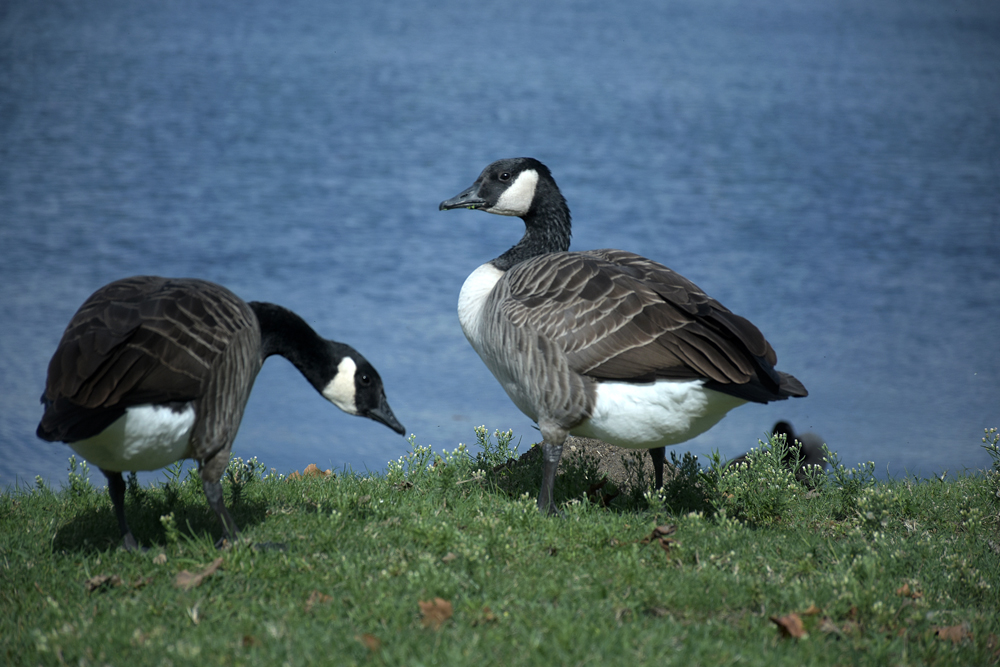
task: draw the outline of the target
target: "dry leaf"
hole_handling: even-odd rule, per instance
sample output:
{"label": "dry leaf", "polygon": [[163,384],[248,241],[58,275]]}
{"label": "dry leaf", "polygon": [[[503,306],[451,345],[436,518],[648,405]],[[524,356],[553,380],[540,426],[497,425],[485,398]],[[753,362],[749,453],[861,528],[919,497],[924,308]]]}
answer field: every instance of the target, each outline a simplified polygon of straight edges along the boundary
{"label": "dry leaf", "polygon": [[804,616],[808,616],[817,615],[821,613],[821,611],[815,604],[811,604],[808,608],[800,613]]}
{"label": "dry leaf", "polygon": [[381,647],[381,641],[372,634],[366,633],[364,634],[355,636],[355,639],[366,646],[372,652],[378,651]]}
{"label": "dry leaf", "polygon": [[325,471],[320,470],[315,464],[310,464],[303,470],[302,477],[319,477],[324,478],[332,475],[332,470],[328,469]]}
{"label": "dry leaf", "polygon": [[804,638],[807,634],[801,619],[795,612],[782,617],[771,616],[770,620],[777,625],[781,636],[785,638]]}
{"label": "dry leaf", "polygon": [[305,604],[305,610],[308,614],[317,603],[326,603],[332,601],[332,596],[320,592],[314,589],[310,594]]}
{"label": "dry leaf", "polygon": [[419,606],[422,614],[422,623],[424,627],[429,627],[435,630],[439,629],[452,615],[453,611],[452,603],[441,598],[437,597],[431,601],[418,601]]}
{"label": "dry leaf", "polygon": [[184,570],[177,574],[175,580],[175,587],[189,590],[200,585],[204,579],[213,574],[220,568],[223,562],[223,558],[219,557],[206,568],[202,571],[196,574]]}
{"label": "dry leaf", "polygon": [[242,637],[242,645],[245,647],[251,647],[258,646],[262,645],[262,642],[254,636],[247,634]]}
{"label": "dry leaf", "polygon": [[451,552],[449,552],[443,557],[442,558],[442,562],[447,563],[448,563],[458,558],[458,556]]}
{"label": "dry leaf", "polygon": [[934,633],[940,640],[949,640],[955,644],[959,643],[965,639],[972,639],[973,635],[969,630],[968,624],[964,623],[946,627],[934,627]]}
{"label": "dry leaf", "polygon": [[153,558],[153,563],[157,565],[164,565],[167,561],[167,557],[165,553],[162,552]]}
{"label": "dry leaf", "polygon": [[154,579],[151,575],[147,577],[143,577],[138,579],[132,584],[132,588],[138,589],[143,587],[149,583]]}
{"label": "dry leaf", "polygon": [[106,589],[122,585],[122,579],[117,575],[98,575],[89,579],[85,582],[85,586],[88,592],[92,592],[99,589]]}

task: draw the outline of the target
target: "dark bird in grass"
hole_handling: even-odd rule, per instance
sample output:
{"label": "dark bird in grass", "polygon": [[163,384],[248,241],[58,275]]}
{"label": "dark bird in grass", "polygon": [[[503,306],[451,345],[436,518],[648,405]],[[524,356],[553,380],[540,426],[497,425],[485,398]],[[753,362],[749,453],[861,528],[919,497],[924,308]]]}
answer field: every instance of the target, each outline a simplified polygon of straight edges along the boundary
{"label": "dark bird in grass", "polygon": [[239,529],[224,505],[221,481],[253,385],[265,359],[276,353],[288,359],[321,395],[346,413],[370,418],[403,435],[404,430],[389,407],[380,377],[373,366],[351,346],[322,338],[300,317],[282,306],[259,302],[247,303],[222,286],[202,280],[138,276],[112,282],[90,296],[71,319],[50,362],[42,402],[45,409],[36,434],[46,441],[62,441],[105,474],[125,548],[134,550],[138,545],[125,519],[123,471],[157,470],[181,459],[196,459],[206,498],[222,525],[223,539],[234,539]]}
{"label": "dark bird in grass", "polygon": [[468,189],[440,204],[440,210],[466,208],[522,218],[526,229],[522,239],[503,254],[476,269],[464,283],[459,299],[459,318],[466,337],[518,408],[537,423],[543,436],[543,479],[537,505],[542,512],[556,512],[552,487],[566,434],[592,437],[621,447],[650,450],[657,486],[662,486],[664,447],[683,442],[708,430],[730,410],[746,402],[763,403],[808,395],[802,384],[791,375],[775,370],[776,354],[759,330],[747,320],[729,311],[680,274],[647,258],[623,250],[570,251],[571,222],[569,209],[548,168],[533,158],[513,158],[491,163]]}

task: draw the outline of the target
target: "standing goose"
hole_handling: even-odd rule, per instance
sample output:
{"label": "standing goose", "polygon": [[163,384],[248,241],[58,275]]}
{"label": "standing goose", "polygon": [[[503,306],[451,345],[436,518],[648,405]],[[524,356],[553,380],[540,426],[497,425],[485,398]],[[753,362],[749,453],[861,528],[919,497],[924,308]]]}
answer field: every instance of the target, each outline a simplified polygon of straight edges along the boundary
{"label": "standing goose", "polygon": [[686,441],[708,430],[732,409],[748,401],[761,403],[808,395],[795,377],[775,370],[776,354],[755,325],[731,312],[676,272],[636,254],[610,249],[569,253],[571,222],[569,209],[548,168],[533,158],[513,158],[490,163],[470,188],[440,204],[440,210],[469,208],[523,219],[526,233],[514,247],[474,271],[463,284],[457,310],[466,337],[518,408],[537,423],[543,436],[543,479],[537,505],[542,512],[556,513],[553,495],[555,474],[567,433],[596,438],[622,447],[651,450],[657,489],[662,485],[664,447]]}
{"label": "standing goose", "polygon": [[66,442],[78,454],[98,467],[107,476],[110,493],[126,550],[138,547],[125,519],[123,471],[156,470],[184,458],[196,459],[207,500],[222,525],[224,538],[233,539],[239,530],[224,505],[221,481],[255,379],[266,358],[277,353],[287,358],[323,396],[343,411],[373,419],[401,434],[405,432],[389,407],[379,375],[369,362],[350,346],[321,338],[300,316],[278,305],[258,302],[246,303],[223,286],[200,280],[139,276],[111,282],[91,295],[72,318],[50,362],[42,401],[45,410],[36,433],[42,440]]}

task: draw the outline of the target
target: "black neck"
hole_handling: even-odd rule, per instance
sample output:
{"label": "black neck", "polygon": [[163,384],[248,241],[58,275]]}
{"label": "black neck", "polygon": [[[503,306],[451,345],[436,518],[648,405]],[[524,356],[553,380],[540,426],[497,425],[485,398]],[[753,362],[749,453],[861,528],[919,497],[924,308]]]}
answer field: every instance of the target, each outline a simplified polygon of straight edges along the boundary
{"label": "black neck", "polygon": [[297,314],[277,304],[250,301],[249,305],[256,315],[260,324],[261,334],[261,348],[262,360],[275,354],[285,357],[303,374],[316,389],[321,391],[335,375],[339,360],[343,357],[348,346],[322,338]]}
{"label": "black neck", "polygon": [[521,217],[525,224],[525,233],[520,241],[506,252],[491,262],[503,272],[521,262],[539,255],[569,250],[571,235],[571,219],[569,207],[554,181],[542,177],[538,183],[532,206],[527,215]]}

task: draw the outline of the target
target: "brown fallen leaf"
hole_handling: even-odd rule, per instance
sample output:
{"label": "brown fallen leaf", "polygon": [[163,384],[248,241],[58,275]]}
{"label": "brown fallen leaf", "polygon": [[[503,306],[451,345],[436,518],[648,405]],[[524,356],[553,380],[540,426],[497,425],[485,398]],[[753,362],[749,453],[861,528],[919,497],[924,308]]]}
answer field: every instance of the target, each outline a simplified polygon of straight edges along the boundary
{"label": "brown fallen leaf", "polygon": [[422,614],[422,623],[424,627],[429,627],[435,630],[439,629],[453,614],[453,610],[452,603],[436,596],[433,601],[418,601],[419,606]]}
{"label": "brown fallen leaf", "polygon": [[942,640],[949,640],[956,645],[966,639],[972,639],[973,636],[967,623],[957,624],[958,625],[944,627],[942,626],[937,626],[933,628],[935,636]]}
{"label": "brown fallen leaf", "polygon": [[332,470],[328,469],[325,471],[320,470],[316,464],[310,464],[303,470],[302,477],[319,477],[324,478],[332,475]]}
{"label": "brown fallen leaf", "polygon": [[911,590],[908,584],[904,583],[901,587],[896,590],[896,595],[913,599],[918,599],[922,597],[922,593],[914,590]]}
{"label": "brown fallen leaf", "polygon": [[167,561],[167,557],[165,553],[162,552],[153,558],[153,563],[157,565],[164,565]]}
{"label": "brown fallen leaf", "polygon": [[332,600],[332,596],[322,593],[315,589],[310,594],[305,604],[305,610],[308,614],[315,605],[329,602]]}
{"label": "brown fallen leaf", "polygon": [[355,636],[356,640],[363,644],[372,652],[378,651],[381,647],[381,641],[373,635],[368,633],[366,633]]}
{"label": "brown fallen leaf", "polygon": [[448,563],[458,558],[458,556],[451,552],[449,552],[444,556],[442,558],[442,562],[447,563]]}
{"label": "brown fallen leaf", "polygon": [[805,610],[799,613],[804,616],[809,616],[821,614],[821,610],[813,603]]}
{"label": "brown fallen leaf", "polygon": [[137,589],[141,588],[152,582],[153,578],[151,575],[146,577],[141,577],[131,584],[132,588]]}
{"label": "brown fallen leaf", "polygon": [[802,638],[807,636],[801,619],[795,612],[782,617],[772,616],[768,619],[777,625],[780,633],[783,638]]}
{"label": "brown fallen leaf", "polygon": [[175,587],[189,590],[200,585],[204,579],[215,573],[221,566],[223,562],[223,558],[219,557],[201,572],[195,574],[188,571],[184,570],[177,574],[175,580]]}
{"label": "brown fallen leaf", "polygon": [[253,647],[262,645],[262,641],[252,635],[246,634],[242,638],[242,645],[245,647]]}
{"label": "brown fallen leaf", "polygon": [[117,575],[98,575],[88,579],[85,583],[86,591],[91,592],[101,589],[108,589],[122,585],[122,579]]}

